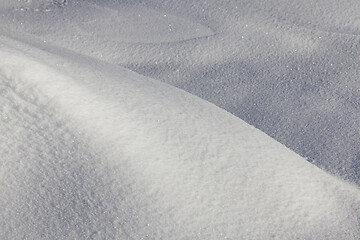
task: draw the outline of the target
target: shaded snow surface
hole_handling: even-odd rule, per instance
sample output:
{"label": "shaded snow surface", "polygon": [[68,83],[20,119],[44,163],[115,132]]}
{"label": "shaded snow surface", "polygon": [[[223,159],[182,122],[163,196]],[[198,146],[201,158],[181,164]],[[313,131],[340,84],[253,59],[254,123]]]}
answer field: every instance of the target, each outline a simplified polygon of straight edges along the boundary
{"label": "shaded snow surface", "polygon": [[[216,106],[181,90],[123,68],[119,64],[184,89],[220,106],[260,128],[303,155],[308,155],[326,169],[358,183],[357,160],[358,133],[356,95],[358,22],[344,19],[345,8],[349,19],[356,19],[357,2],[318,1],[316,5],[303,1],[183,1],[65,1],[24,1],[1,1],[0,81],[0,239],[360,239],[360,189],[321,170],[264,133]],[[330,23],[326,19],[338,19]],[[140,13],[146,20],[137,17]]]}

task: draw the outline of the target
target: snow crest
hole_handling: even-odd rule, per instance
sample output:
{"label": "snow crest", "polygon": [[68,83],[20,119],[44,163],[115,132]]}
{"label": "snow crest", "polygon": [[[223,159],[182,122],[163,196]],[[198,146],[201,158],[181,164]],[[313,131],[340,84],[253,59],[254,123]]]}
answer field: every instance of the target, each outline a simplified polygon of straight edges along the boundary
{"label": "snow crest", "polygon": [[214,105],[175,88],[142,76],[114,65],[104,64],[99,61],[91,62],[80,55],[72,59],[63,58],[40,51],[3,37],[0,46],[0,69],[2,118],[1,131],[6,141],[1,141],[0,208],[0,235],[2,239],[67,239],[72,238],[89,239],[128,239],[139,238],[164,239],[359,239],[359,215],[360,196],[358,189],[324,172],[260,131]]}

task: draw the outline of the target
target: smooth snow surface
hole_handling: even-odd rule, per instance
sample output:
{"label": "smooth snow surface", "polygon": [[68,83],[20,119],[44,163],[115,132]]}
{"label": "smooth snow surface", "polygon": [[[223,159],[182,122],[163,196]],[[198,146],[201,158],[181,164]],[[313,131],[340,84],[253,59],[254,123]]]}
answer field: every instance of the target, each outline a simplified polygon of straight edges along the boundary
{"label": "smooth snow surface", "polygon": [[37,51],[9,39],[2,38],[0,67],[2,86],[2,132],[6,139],[2,144],[1,204],[2,210],[1,239],[72,239],[77,238],[120,239],[127,238],[176,239],[233,238],[258,239],[270,238],[289,239],[355,239],[359,236],[358,209],[360,197],[358,190],[323,172],[269,137],[235,117],[216,107],[184,92],[120,68],[88,62],[80,56],[76,59],[64,59]]}
{"label": "smooth snow surface", "polygon": [[[213,0],[185,1],[159,0],[145,1],[75,0],[71,1],[31,0],[16,1],[4,0],[0,6],[0,239],[335,239],[360,239],[360,193],[357,185],[352,185],[328,173],[301,157],[297,153],[326,170],[359,184],[358,70],[359,46],[357,11],[360,7],[358,1],[259,1],[217,1]],[[188,93],[165,83],[184,89]]]}
{"label": "smooth snow surface", "polygon": [[360,184],[360,160],[359,103],[358,77],[359,73],[359,16],[360,2],[354,0],[288,1],[277,0],[265,1],[261,0],[221,1],[210,0],[190,1],[160,0],[144,1],[91,0],[85,1],[73,0],[64,5],[56,4],[52,1],[34,1],[30,4],[25,1],[20,1],[22,7],[7,8],[1,12],[2,32],[27,42],[31,39],[38,42],[37,46],[52,51],[50,46],[58,46],[112,63],[121,65],[142,74],[168,83],[200,97],[230,112],[263,131],[318,166],[356,184]]}
{"label": "smooth snow surface", "polygon": [[[72,4],[68,7],[61,7],[57,4],[44,4],[30,5],[29,7],[11,8],[6,11],[4,21],[6,24],[7,28],[15,29],[37,35],[49,40],[53,38],[59,41],[62,39],[80,42],[85,40],[94,39],[106,39],[110,41],[108,44],[113,44],[118,42],[133,43],[155,43],[181,41],[197,38],[205,37],[213,35],[213,31],[207,27],[185,18],[178,17],[165,11],[160,11],[137,5],[124,5],[116,8],[108,6],[99,6],[95,4],[78,2],[80,3]],[[38,26],[39,22],[43,23]]]}

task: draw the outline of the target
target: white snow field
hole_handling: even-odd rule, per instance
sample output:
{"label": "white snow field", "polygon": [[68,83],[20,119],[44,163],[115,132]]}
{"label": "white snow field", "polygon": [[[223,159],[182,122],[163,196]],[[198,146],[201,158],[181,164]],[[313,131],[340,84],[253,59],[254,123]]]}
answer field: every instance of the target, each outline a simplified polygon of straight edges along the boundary
{"label": "white snow field", "polygon": [[115,64],[121,65],[139,73],[175,86],[213,103],[263,131],[318,166],[349,181],[360,184],[360,170],[359,95],[358,79],[359,73],[360,25],[359,20],[360,2],[356,0],[302,0],[298,1],[268,0],[203,0],[189,1],[167,0],[68,0],[62,6],[58,0],[55,5],[51,0],[16,1],[4,0],[0,19],[2,32],[26,42],[30,39],[40,47],[52,52],[52,46],[58,46]]}
{"label": "white snow field", "polygon": [[116,66],[106,64],[77,55],[70,59],[48,54],[2,36],[0,51],[2,134],[1,151],[1,239],[223,239],[357,239],[360,235],[358,222],[360,201],[359,190],[324,172],[253,127],[211,104],[182,91]]}
{"label": "white snow field", "polygon": [[45,0],[2,0],[0,4],[0,239],[257,239],[360,239],[359,142],[358,68],[359,52],[359,33],[358,11],[360,4],[356,1],[280,1],[211,0],[185,1],[159,0],[144,1],[78,0],[59,1]]}

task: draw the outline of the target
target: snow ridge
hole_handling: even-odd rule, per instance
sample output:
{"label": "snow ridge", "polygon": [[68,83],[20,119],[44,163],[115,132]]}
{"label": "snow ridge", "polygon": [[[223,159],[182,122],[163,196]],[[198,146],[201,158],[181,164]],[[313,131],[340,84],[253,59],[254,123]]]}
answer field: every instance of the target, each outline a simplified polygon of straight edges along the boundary
{"label": "snow ridge", "polygon": [[[10,95],[15,102],[14,106],[7,103],[8,108],[28,112],[32,120],[22,120],[28,123],[44,117],[66,123],[58,135],[39,135],[37,141],[71,150],[70,154],[55,150],[47,154],[48,158],[34,156],[29,160],[32,164],[21,163],[21,158],[33,148],[22,148],[23,155],[2,155],[1,164],[6,167],[0,177],[2,192],[0,196],[2,220],[0,229],[1,239],[34,238],[129,239],[136,238],[175,239],[358,239],[360,235],[359,229],[359,204],[360,197],[358,189],[322,171],[268,136],[239,119],[207,102],[175,88],[118,67],[106,72],[100,64],[96,69],[82,58],[67,59],[45,53],[9,39],[2,38],[0,46],[0,73],[5,90],[10,84],[16,93]],[[80,139],[75,155],[71,155],[72,148],[61,143],[67,140],[71,143]],[[1,130],[10,135],[17,123],[11,123]],[[17,202],[18,192],[11,194],[11,188],[21,188],[20,196],[25,202]],[[19,149],[29,140],[24,138],[12,143]],[[48,113],[35,112],[37,106],[46,106]],[[55,124],[48,126],[47,133],[57,130]],[[33,195],[27,187],[33,186],[39,195]],[[57,164],[46,163],[51,158],[60,160]],[[14,181],[7,181],[4,176],[13,176]],[[22,96],[26,101],[19,100],[15,95]],[[8,117],[12,118],[16,116],[9,111]],[[68,204],[60,204],[69,199]]]}

